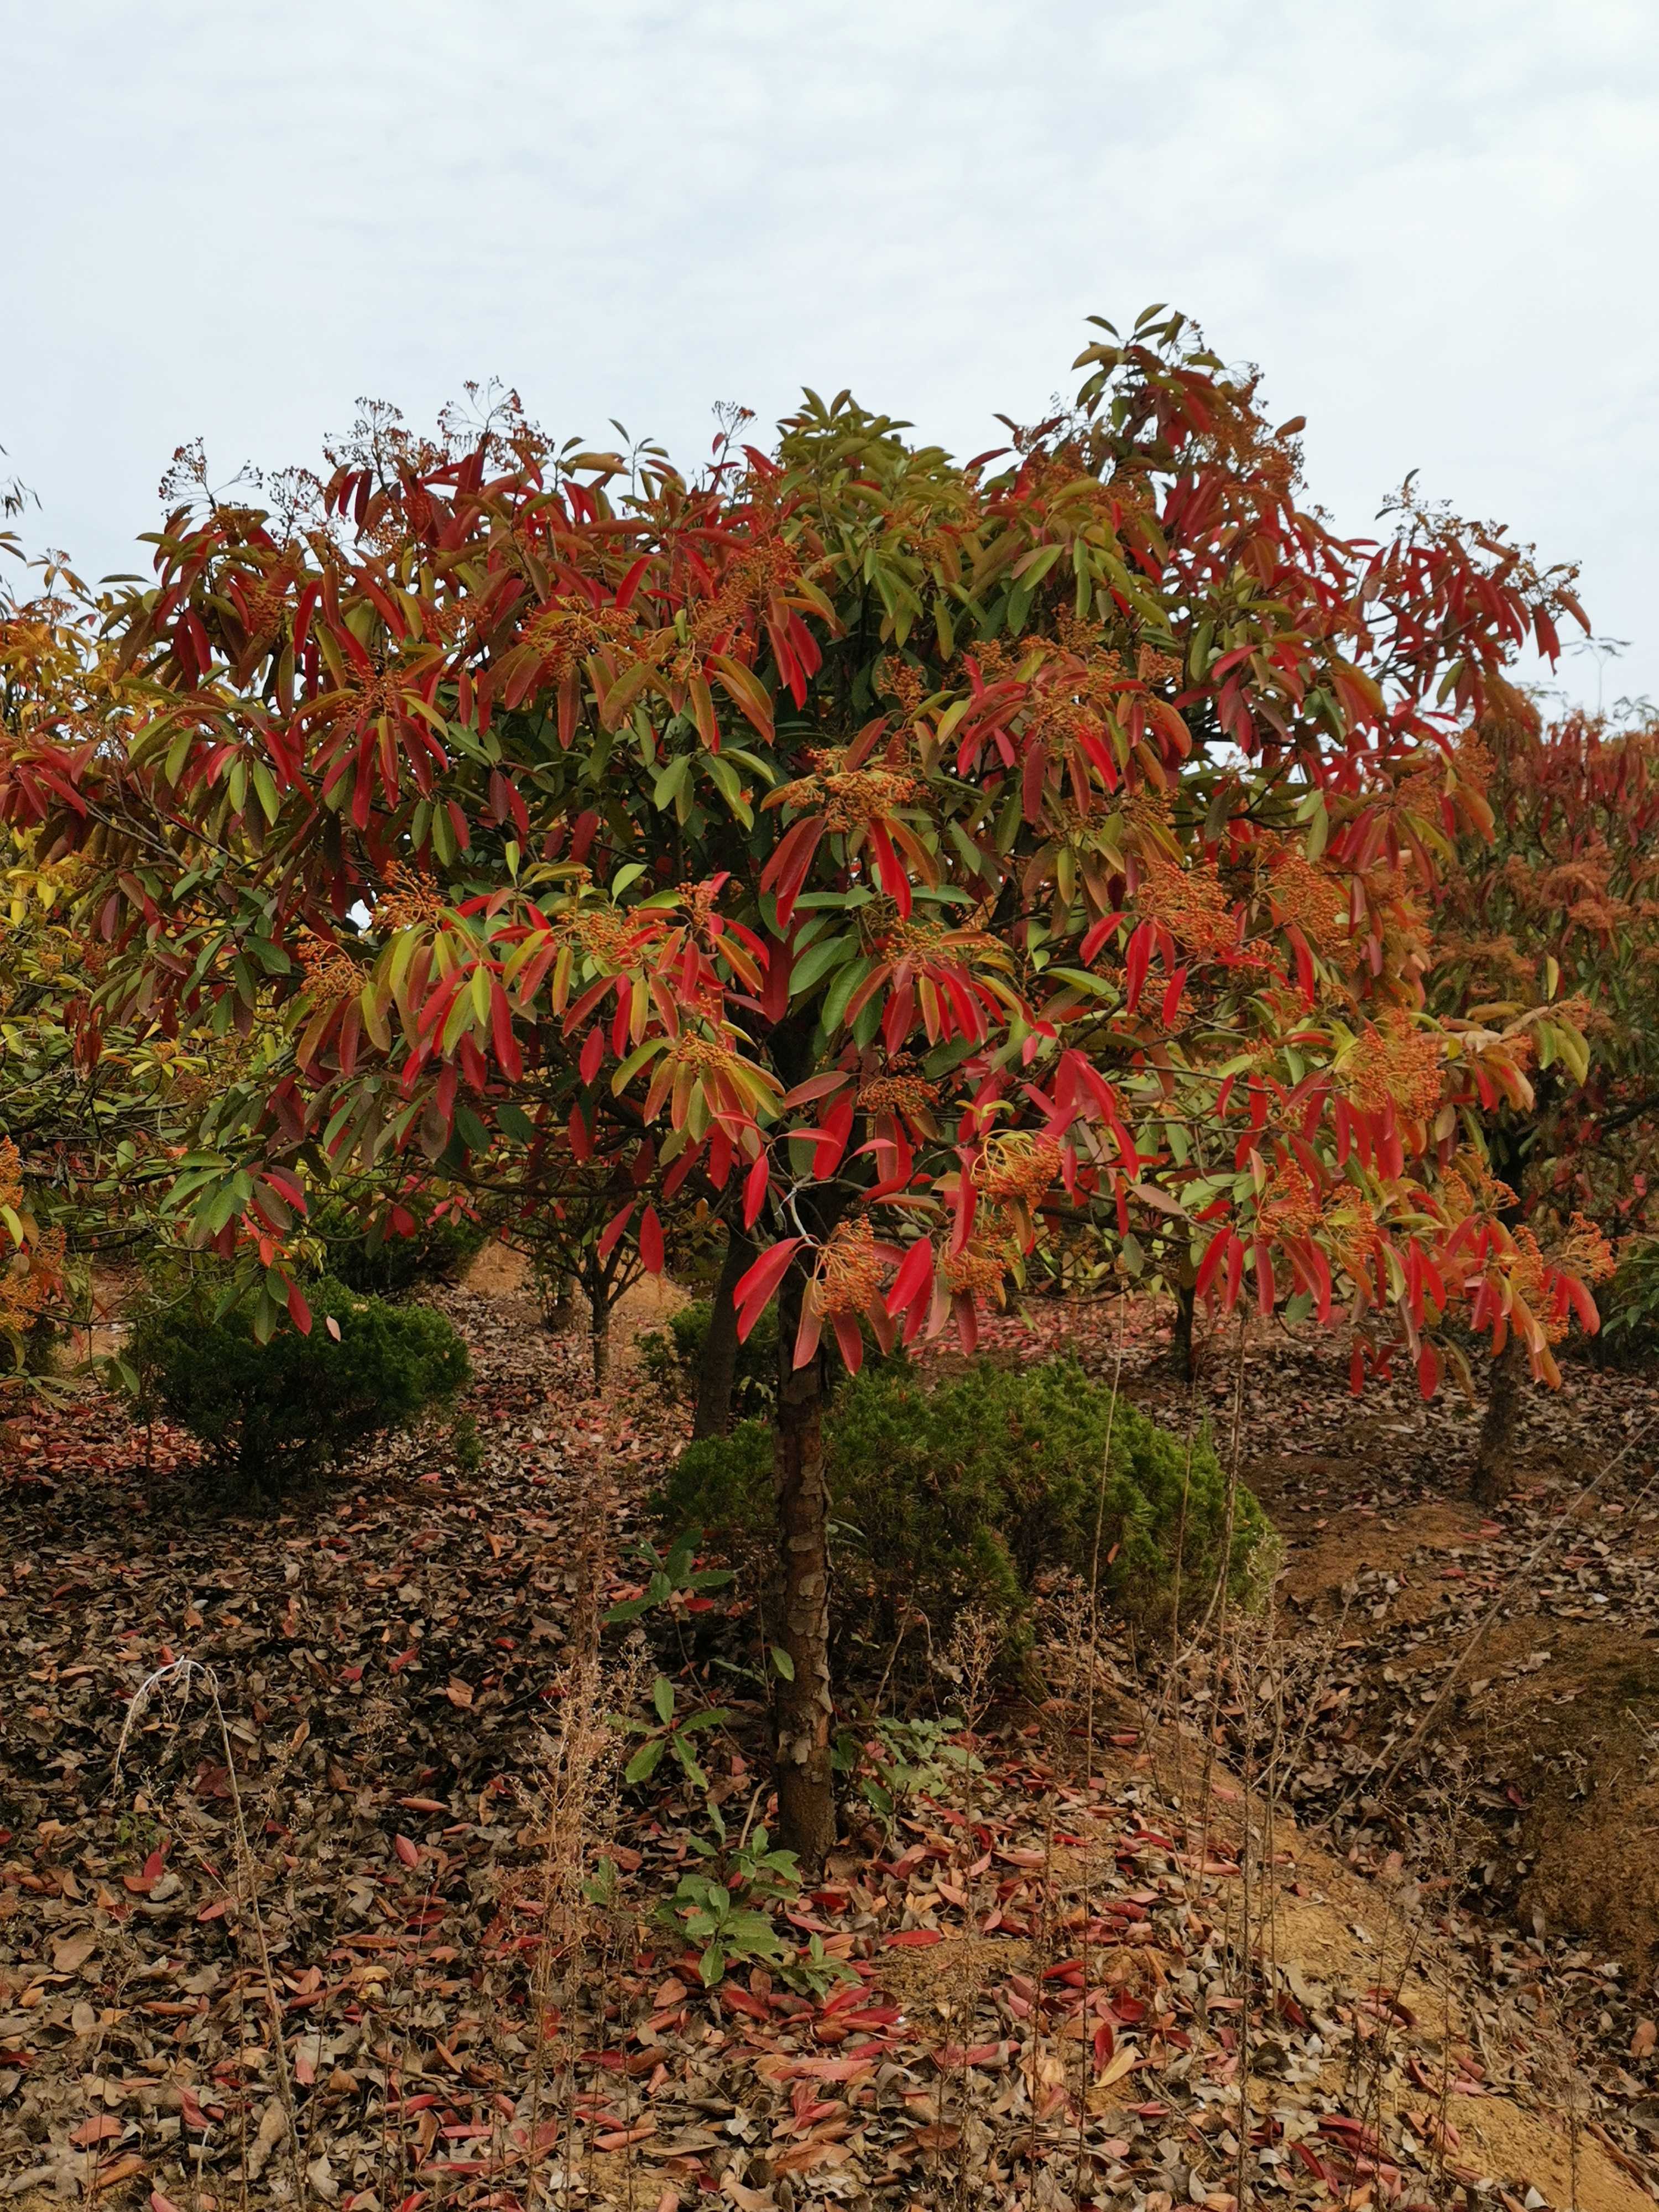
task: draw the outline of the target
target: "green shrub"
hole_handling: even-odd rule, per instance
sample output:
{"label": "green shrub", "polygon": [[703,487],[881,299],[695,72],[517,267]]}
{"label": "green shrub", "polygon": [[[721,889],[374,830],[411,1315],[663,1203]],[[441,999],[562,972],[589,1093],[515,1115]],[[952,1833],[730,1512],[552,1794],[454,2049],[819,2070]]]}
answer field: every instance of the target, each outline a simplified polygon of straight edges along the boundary
{"label": "green shrub", "polygon": [[344,1200],[328,1200],[314,1209],[311,1225],[325,1248],[324,1275],[362,1295],[382,1297],[398,1297],[427,1282],[457,1280],[485,1243],[487,1232],[479,1223],[453,1212],[429,1213],[410,1236],[386,1234],[377,1243],[374,1227],[366,1224],[358,1211]]}
{"label": "green shrub", "polygon": [[308,1335],[285,1323],[264,1345],[256,1341],[246,1308],[234,1304],[221,1312],[212,1278],[202,1275],[174,1294],[154,1293],[141,1311],[129,1343],[126,1359],[139,1377],[142,1397],[198,1437],[215,1469],[263,1498],[274,1498],[297,1480],[339,1468],[386,1430],[408,1425],[429,1408],[451,1401],[470,1378],[464,1342],[444,1316],[423,1307],[395,1305],[358,1295],[335,1279],[323,1277],[306,1285],[314,1323]]}
{"label": "green shrub", "polygon": [[[936,1642],[949,1635],[956,1614],[969,1605],[995,1614],[1015,1644],[1040,1578],[1062,1569],[1090,1580],[1099,1525],[1099,1590],[1115,1611],[1152,1626],[1169,1619],[1180,1581],[1182,1610],[1188,1615],[1208,1599],[1221,1568],[1227,1514],[1225,1480],[1207,1439],[1188,1444],[1120,1399],[1068,1360],[1015,1370],[982,1363],[930,1390],[902,1362],[850,1379],[836,1395],[826,1428],[826,1463],[835,1530],[837,1635],[890,1641],[907,1613],[923,1613]],[[666,1523],[700,1526],[741,1547],[759,1541],[772,1520],[770,1431],[758,1423],[744,1423],[728,1437],[694,1443],[682,1454],[660,1502]],[[1241,1486],[1235,1497],[1231,1576],[1238,1595],[1249,1597],[1272,1563],[1273,1539],[1257,1501]]]}
{"label": "green shrub", "polygon": [[1620,1249],[1616,1273],[1599,1297],[1603,1325],[1596,1338],[1590,1340],[1595,1355],[1602,1364],[1634,1367],[1645,1364],[1659,1355],[1659,1238],[1638,1235],[1626,1240]]}
{"label": "green shrub", "polygon": [[[710,1300],[694,1300],[669,1316],[666,1328],[643,1333],[638,1340],[638,1352],[646,1374],[665,1395],[694,1403],[714,1307]],[[776,1308],[769,1305],[746,1341],[738,1346],[732,1409],[737,1419],[759,1419],[768,1413],[776,1397],[777,1327]]]}

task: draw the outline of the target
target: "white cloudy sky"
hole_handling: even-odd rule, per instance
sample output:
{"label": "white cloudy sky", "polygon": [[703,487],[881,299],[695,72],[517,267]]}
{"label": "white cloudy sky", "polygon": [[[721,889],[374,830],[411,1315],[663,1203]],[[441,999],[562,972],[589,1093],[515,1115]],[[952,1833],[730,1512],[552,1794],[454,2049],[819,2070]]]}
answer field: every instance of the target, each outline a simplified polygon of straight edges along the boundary
{"label": "white cloudy sky", "polygon": [[[514,382],[549,429],[605,436],[611,416],[696,459],[715,400],[736,398],[774,417],[801,383],[853,388],[963,453],[994,443],[997,410],[1030,419],[1069,378],[1085,318],[1170,299],[1200,318],[1219,351],[1263,363],[1277,413],[1306,412],[1312,491],[1356,531],[1408,469],[1462,508],[1505,519],[1552,556],[1578,559],[1596,630],[1632,642],[1606,690],[1659,691],[1649,515],[1658,486],[1659,9],[1647,0],[0,0],[9,215],[0,258],[0,443],[43,502],[27,531],[98,570],[127,566],[172,447],[199,433],[219,471],[311,457],[366,392],[427,417],[470,376]],[[1598,672],[1581,659],[1565,680],[1594,701]]]}

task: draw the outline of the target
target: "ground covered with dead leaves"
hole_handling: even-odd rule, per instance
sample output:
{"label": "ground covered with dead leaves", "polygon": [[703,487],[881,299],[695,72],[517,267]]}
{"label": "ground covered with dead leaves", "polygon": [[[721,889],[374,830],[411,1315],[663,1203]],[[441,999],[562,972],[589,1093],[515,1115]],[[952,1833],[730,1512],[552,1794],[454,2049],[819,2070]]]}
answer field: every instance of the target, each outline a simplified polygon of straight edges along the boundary
{"label": "ground covered with dead leaves", "polygon": [[[1468,1413],[1384,1390],[1356,1405],[1325,1357],[1295,1345],[1214,1346],[1191,1393],[1159,1366],[1153,1316],[1127,1329],[1126,1387],[1173,1425],[1205,1419],[1267,1502],[1288,1542],[1280,1600],[1271,1618],[1214,1624],[1181,1653],[1094,1649],[1058,1601],[1024,1693],[995,1698],[953,1673],[902,1690],[915,1711],[973,1721],[885,1826],[850,1793],[848,1843],[814,1888],[776,1907],[780,1932],[817,1963],[736,1966],[712,1990],[663,1907],[711,1832],[699,1790],[623,1786],[606,1706],[638,1718],[651,1673],[668,1668],[687,1704],[718,1693],[730,1719],[702,1739],[709,1788],[734,1838],[761,1818],[762,1690],[740,1673],[741,1602],[722,1641],[695,1617],[608,1631],[591,1666],[596,1608],[637,1588],[650,1483],[681,1431],[624,1358],[607,1402],[587,1396],[579,1341],[544,1335],[529,1305],[500,1288],[447,1295],[473,1348],[482,1468],[462,1474],[437,1431],[272,1519],[206,1509],[181,1440],[93,1395],[21,1425],[0,1478],[0,2189],[17,2203],[198,2207],[303,2203],[379,2212],[451,2206],[1034,2206],[1442,2205],[1495,2190],[1507,2206],[1631,2207],[1652,2197],[1659,1842],[1654,1393],[1642,1380],[1574,1369],[1561,1396],[1534,1407],[1517,1499],[1489,1519],[1459,1502],[1474,1431]],[[993,1332],[1005,1356],[1065,1342],[1100,1369],[1116,1363],[1118,1316],[1075,1306]]]}

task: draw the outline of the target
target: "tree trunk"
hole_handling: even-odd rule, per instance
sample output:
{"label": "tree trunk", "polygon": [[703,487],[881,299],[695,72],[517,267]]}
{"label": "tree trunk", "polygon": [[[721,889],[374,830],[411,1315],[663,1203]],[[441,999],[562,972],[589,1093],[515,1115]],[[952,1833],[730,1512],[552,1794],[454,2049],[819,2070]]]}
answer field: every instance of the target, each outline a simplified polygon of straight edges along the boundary
{"label": "tree trunk", "polygon": [[831,1753],[833,1708],[830,1662],[828,1498],[823,1450],[823,1361],[821,1353],[797,1370],[791,1364],[805,1283],[793,1273],[780,1301],[779,1395],[775,1437],[775,1487],[783,1589],[780,1644],[791,1665],[791,1679],[779,1675],[775,1693],[775,1760],[781,1844],[797,1853],[809,1873],[819,1869],[836,1840],[836,1811]]}
{"label": "tree trunk", "polygon": [[1179,1378],[1185,1382],[1192,1382],[1195,1375],[1194,1342],[1195,1289],[1194,1284],[1178,1283],[1175,1288],[1176,1314],[1170,1347],[1170,1360]]}
{"label": "tree trunk", "polygon": [[562,1334],[573,1328],[575,1319],[574,1279],[568,1272],[561,1271],[553,1282],[546,1286],[542,1308],[544,1326],[550,1334]]}
{"label": "tree trunk", "polygon": [[1513,1449],[1522,1407],[1528,1368],[1525,1350],[1520,1337],[1511,1332],[1503,1351],[1492,1363],[1489,1395],[1478,1445],[1473,1488],[1474,1501],[1488,1507],[1509,1497],[1514,1485]]}
{"label": "tree trunk", "polygon": [[694,1439],[725,1435],[730,1431],[738,1349],[733,1289],[756,1258],[756,1247],[748,1235],[734,1224],[729,1230],[726,1255],[713,1297],[709,1325],[701,1361],[692,1431]]}

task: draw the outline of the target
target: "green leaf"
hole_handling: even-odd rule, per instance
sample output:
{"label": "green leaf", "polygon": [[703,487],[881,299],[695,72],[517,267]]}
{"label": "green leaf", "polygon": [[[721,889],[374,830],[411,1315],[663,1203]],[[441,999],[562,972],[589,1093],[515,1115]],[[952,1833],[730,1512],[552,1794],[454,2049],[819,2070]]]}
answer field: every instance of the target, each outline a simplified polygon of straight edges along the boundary
{"label": "green leaf", "polygon": [[653,1683],[652,1701],[659,1719],[665,1725],[672,1721],[675,1705],[675,1693],[672,1685],[665,1676],[659,1674]]}
{"label": "green leaf", "polygon": [[670,1739],[672,1747],[689,1781],[697,1789],[707,1790],[708,1786],[708,1778],[692,1752],[678,1735]]}
{"label": "green leaf", "polygon": [[624,1781],[631,1785],[647,1780],[657,1768],[664,1752],[665,1739],[654,1736],[641,1747],[624,1771]]}
{"label": "green leaf", "polygon": [[672,759],[656,779],[653,789],[653,802],[659,811],[665,810],[674,802],[685,785],[691,764],[690,755],[682,754]]}
{"label": "green leaf", "polygon": [[252,781],[268,823],[276,823],[280,810],[280,799],[273,778],[263,761],[255,760],[251,766]]}
{"label": "green leaf", "polygon": [[793,1661],[789,1654],[783,1647],[775,1644],[770,1647],[770,1654],[773,1664],[778,1674],[786,1681],[793,1682],[795,1679],[795,1669]]}
{"label": "green leaf", "polygon": [[857,939],[852,936],[828,937],[813,945],[793,966],[790,977],[791,997],[805,994],[837,965],[856,952]]}
{"label": "green leaf", "polygon": [[871,964],[867,958],[859,957],[839,969],[825,997],[822,1010],[822,1018],[825,1030],[832,1033],[842,1025],[848,1006],[856,990],[870,972]]}

